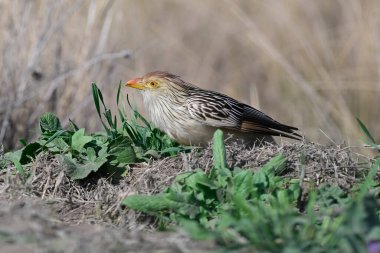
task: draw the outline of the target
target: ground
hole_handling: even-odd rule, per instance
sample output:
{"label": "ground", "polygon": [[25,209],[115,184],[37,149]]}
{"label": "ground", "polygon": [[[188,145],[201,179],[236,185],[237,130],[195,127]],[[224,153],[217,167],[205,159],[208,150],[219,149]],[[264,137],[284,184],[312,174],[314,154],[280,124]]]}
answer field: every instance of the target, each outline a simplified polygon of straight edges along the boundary
{"label": "ground", "polygon": [[[209,170],[212,166],[212,147],[181,154],[175,157],[169,157],[144,163],[130,165],[124,178],[113,180],[94,176],[84,181],[73,181],[68,177],[62,164],[54,157],[48,154],[39,155],[27,168],[31,174],[26,181],[15,173],[15,169],[11,164],[0,173],[0,252],[211,252],[217,248],[217,243],[210,241],[195,241],[188,237],[185,232],[178,230],[159,232],[155,230],[157,223],[156,218],[138,213],[121,206],[120,202],[127,196],[135,193],[154,194],[164,190],[180,173],[198,168]],[[326,183],[340,186],[344,189],[350,189],[367,170],[371,163],[371,159],[359,154],[352,148],[342,145],[325,146],[307,142],[296,144],[267,145],[246,150],[237,144],[231,144],[226,147],[229,166],[257,170],[271,158],[282,152],[287,158],[286,166],[281,176],[301,179],[305,186]]]}

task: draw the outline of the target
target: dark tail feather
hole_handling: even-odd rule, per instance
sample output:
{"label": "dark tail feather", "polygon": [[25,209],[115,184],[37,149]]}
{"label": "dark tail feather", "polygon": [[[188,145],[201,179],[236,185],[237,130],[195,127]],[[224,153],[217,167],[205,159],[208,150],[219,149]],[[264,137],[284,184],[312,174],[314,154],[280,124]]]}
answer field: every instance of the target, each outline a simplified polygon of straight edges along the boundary
{"label": "dark tail feather", "polygon": [[298,128],[281,124],[279,123],[274,125],[270,127],[247,121],[244,121],[241,125],[240,130],[244,132],[253,132],[265,135],[281,136],[297,140],[302,140],[303,136],[293,131],[299,130],[298,129]]}

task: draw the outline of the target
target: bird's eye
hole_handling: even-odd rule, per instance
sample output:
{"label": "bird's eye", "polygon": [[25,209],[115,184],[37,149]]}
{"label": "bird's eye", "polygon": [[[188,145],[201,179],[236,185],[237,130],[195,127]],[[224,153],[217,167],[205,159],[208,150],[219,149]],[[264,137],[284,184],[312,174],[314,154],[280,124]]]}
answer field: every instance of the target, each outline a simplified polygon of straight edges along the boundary
{"label": "bird's eye", "polygon": [[158,83],[157,85],[157,82],[151,81],[150,84],[151,87],[157,87]]}

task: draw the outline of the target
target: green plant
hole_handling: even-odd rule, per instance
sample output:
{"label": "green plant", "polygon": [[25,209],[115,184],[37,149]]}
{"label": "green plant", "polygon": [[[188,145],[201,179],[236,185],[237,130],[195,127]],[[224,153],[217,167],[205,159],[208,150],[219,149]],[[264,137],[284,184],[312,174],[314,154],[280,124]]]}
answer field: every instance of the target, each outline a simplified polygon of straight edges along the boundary
{"label": "green plant", "polygon": [[118,136],[128,137],[133,144],[137,157],[141,159],[152,156],[157,158],[161,155],[175,155],[183,151],[189,151],[193,147],[183,147],[167,136],[165,133],[154,127],[139,113],[137,109],[132,106],[127,95],[126,100],[131,113],[128,113],[120,107],[121,86],[120,83],[117,92],[116,100],[118,108],[118,115],[122,124],[119,128],[116,115],[112,115],[111,110],[105,105],[102,94],[98,87],[93,82],[92,87],[94,102],[98,115],[109,138],[114,139]]}
{"label": "green plant", "polygon": [[[92,134],[87,134],[84,128],[79,128],[74,122],[70,121],[69,127],[65,130],[61,125],[60,120],[53,113],[46,113],[40,117],[39,123],[40,135],[35,142],[28,143],[24,140],[19,141],[25,146],[23,148],[14,152],[9,152],[4,155],[4,159],[14,164],[19,174],[26,177],[25,165],[31,162],[36,156],[42,152],[48,152],[60,159],[67,169],[69,176],[73,179],[84,179],[92,172],[97,172],[106,175],[122,175],[125,171],[126,165],[141,160],[146,160],[153,156],[157,158],[163,155],[174,155],[181,151],[185,151],[190,149],[190,147],[181,147],[166,135],[157,129],[151,126],[146,119],[139,114],[136,109],[132,109],[127,97],[128,104],[133,112],[132,117],[128,118],[126,113],[119,108],[119,115],[122,127],[119,127],[116,115],[112,115],[111,111],[104,102],[103,96],[96,84],[92,84],[92,88],[94,103],[98,114],[105,131]],[[117,93],[117,104],[119,107],[120,95],[120,84]],[[144,125],[140,126],[137,119],[141,120]]]}
{"label": "green plant", "polygon": [[286,162],[286,158],[280,154],[272,159],[259,170],[254,171],[246,169],[234,168],[227,168],[222,132],[218,130],[214,136],[214,165],[209,174],[199,170],[179,175],[174,183],[161,194],[153,196],[135,195],[127,197],[122,203],[130,208],[158,216],[165,225],[173,222],[189,232],[196,239],[215,239],[227,250],[239,249],[249,247],[264,252],[363,252],[367,250],[368,245],[371,240],[380,240],[380,221],[377,213],[380,209],[375,193],[371,192],[375,187],[371,182],[380,165],[379,160],[374,164],[367,178],[358,191],[346,194],[339,188],[326,185],[315,190],[309,191],[305,210],[300,210],[298,201],[301,193],[300,184],[277,176],[282,169]]}
{"label": "green plant", "polygon": [[360,128],[365,135],[366,137],[367,138],[362,140],[364,143],[378,151],[380,154],[380,145],[378,144],[376,144],[376,142],[374,138],[363,122],[359,119],[357,117],[357,121],[358,123]]}
{"label": "green plant", "polygon": [[90,135],[85,133],[83,128],[79,129],[73,122],[68,129],[63,129],[58,118],[53,113],[46,113],[40,117],[40,127],[41,135],[36,141],[28,144],[24,142],[25,147],[15,152],[7,153],[5,157],[12,161],[16,166],[20,174],[25,174],[22,166],[30,163],[40,152],[48,152],[53,155],[58,157],[67,166],[69,175],[74,179],[82,179],[88,176],[92,172],[96,172],[102,167],[107,168],[109,173],[121,172],[126,164],[137,161],[130,139],[118,137],[114,139],[109,139],[103,134],[99,133]]}

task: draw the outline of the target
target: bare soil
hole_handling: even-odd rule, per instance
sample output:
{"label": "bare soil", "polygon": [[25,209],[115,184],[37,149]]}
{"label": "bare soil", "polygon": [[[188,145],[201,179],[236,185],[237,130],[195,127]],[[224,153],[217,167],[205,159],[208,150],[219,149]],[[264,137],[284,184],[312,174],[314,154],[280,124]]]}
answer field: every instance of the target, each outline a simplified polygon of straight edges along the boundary
{"label": "bare soil", "polygon": [[[155,232],[156,218],[131,211],[119,204],[128,195],[139,193],[144,194],[156,194],[170,185],[178,174],[200,168],[208,171],[212,166],[212,147],[201,150],[193,150],[192,152],[149,162],[130,165],[126,176],[119,180],[114,180],[95,176],[83,181],[73,181],[68,177],[62,164],[54,157],[48,154],[39,155],[26,169],[32,174],[25,182],[15,172],[15,168],[10,165],[4,170],[0,171],[0,252],[200,252],[212,252],[218,247],[213,241],[194,241],[182,231]],[[304,142],[296,144],[266,145],[247,150],[235,143],[226,146],[229,167],[238,167],[256,170],[277,154],[282,153],[287,157],[286,167],[280,176],[300,179],[304,184],[316,186],[323,183],[338,185],[345,189],[349,189],[364,176],[372,161],[365,156],[355,153],[352,148],[343,145],[327,146]]]}

